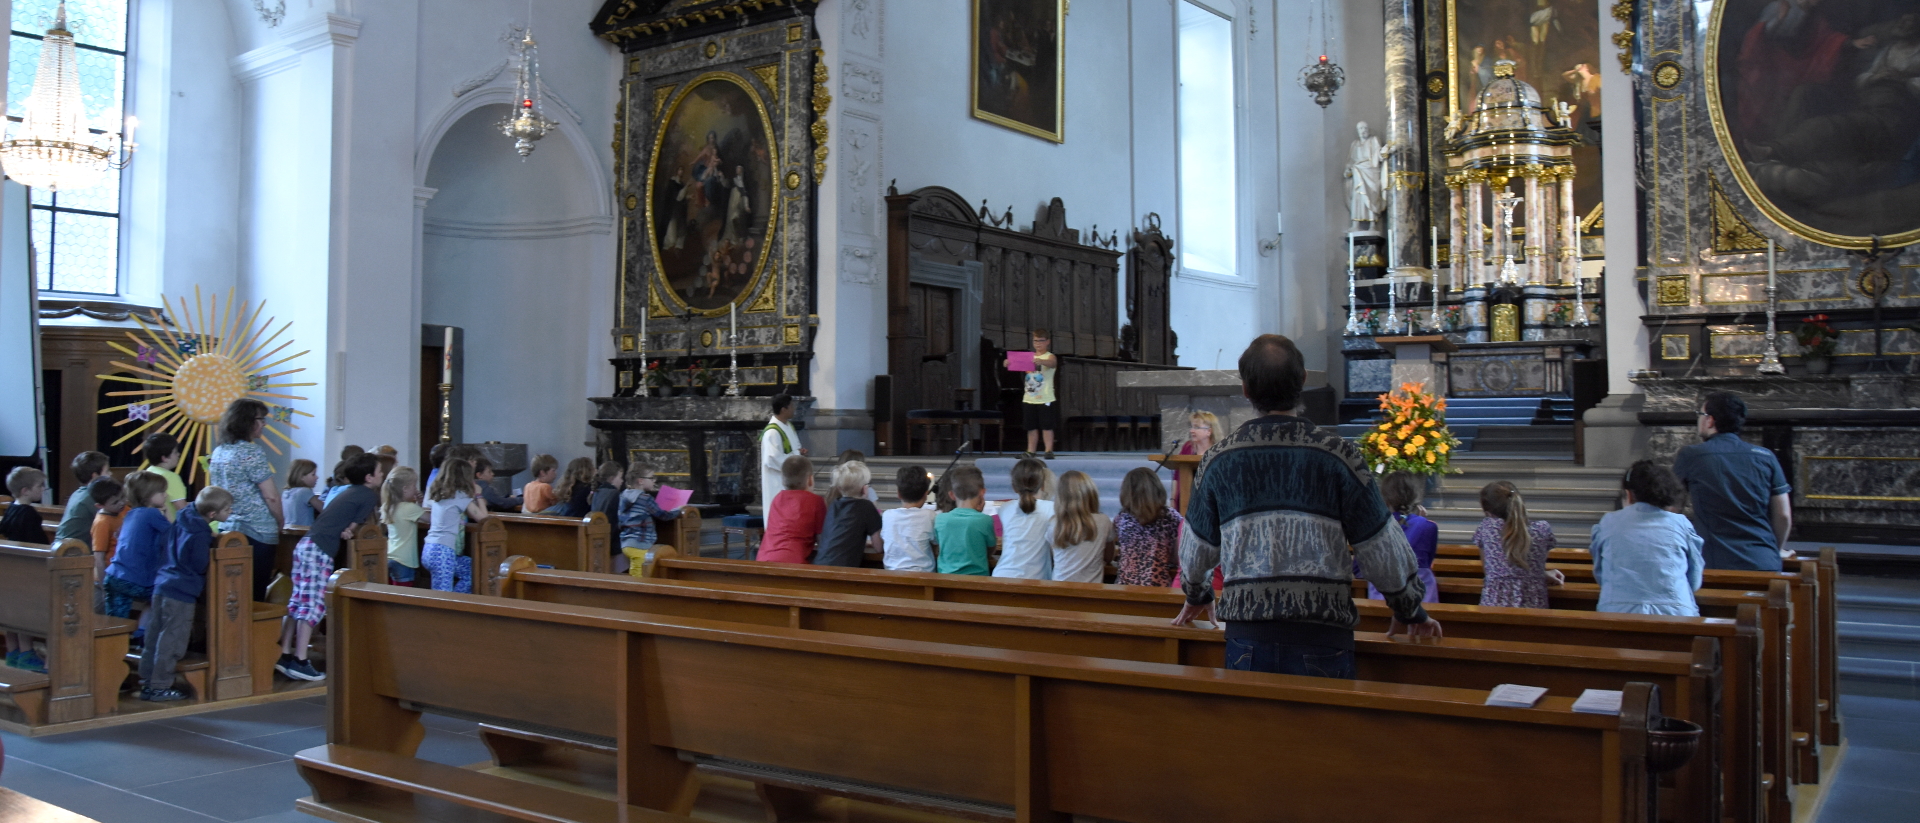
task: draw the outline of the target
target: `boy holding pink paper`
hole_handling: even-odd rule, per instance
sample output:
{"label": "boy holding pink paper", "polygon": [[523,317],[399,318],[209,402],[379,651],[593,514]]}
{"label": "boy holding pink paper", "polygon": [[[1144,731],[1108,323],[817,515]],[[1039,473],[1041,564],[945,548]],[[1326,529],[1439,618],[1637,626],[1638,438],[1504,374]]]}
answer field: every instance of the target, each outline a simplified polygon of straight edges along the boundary
{"label": "boy holding pink paper", "polygon": [[628,470],[626,479],[628,488],[621,493],[619,509],[620,549],[614,559],[612,572],[639,574],[646,551],[658,542],[657,521],[670,521],[678,518],[691,495],[690,491],[658,486],[653,469],[637,461]]}

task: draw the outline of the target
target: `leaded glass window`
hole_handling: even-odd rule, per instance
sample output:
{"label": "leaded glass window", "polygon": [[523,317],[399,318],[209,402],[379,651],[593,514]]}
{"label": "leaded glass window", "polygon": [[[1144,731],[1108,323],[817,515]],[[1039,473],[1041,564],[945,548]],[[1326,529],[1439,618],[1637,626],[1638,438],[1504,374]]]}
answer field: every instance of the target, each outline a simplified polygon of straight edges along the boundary
{"label": "leaded glass window", "polygon": [[[121,172],[113,169],[98,186],[58,193],[34,189],[31,199],[31,228],[40,290],[113,295],[119,293],[119,250],[121,230]],[[67,0],[68,30],[74,34],[76,58],[86,115],[94,133],[121,129],[126,115],[128,0]],[[59,0],[13,0],[7,88],[7,118],[10,124],[21,120],[36,77],[45,32],[54,25]]]}

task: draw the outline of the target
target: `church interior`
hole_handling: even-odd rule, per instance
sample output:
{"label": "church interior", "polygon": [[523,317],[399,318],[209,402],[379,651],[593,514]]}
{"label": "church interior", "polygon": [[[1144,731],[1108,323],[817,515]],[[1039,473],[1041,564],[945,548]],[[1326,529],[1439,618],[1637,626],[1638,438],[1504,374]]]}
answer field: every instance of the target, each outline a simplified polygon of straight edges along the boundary
{"label": "church interior", "polygon": [[0,0],[10,19],[0,160],[0,631],[0,823],[599,823],[603,821],[1607,821],[1621,823],[1848,823],[1915,819],[1920,768],[1920,9],[1903,0]]}

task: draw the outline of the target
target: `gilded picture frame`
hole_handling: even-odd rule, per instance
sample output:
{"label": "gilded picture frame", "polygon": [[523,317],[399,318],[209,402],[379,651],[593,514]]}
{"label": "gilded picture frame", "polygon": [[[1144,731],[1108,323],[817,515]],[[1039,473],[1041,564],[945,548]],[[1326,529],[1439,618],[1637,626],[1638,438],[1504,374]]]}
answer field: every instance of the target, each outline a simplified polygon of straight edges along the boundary
{"label": "gilded picture frame", "polygon": [[1892,122],[1920,117],[1920,100],[1910,93],[1910,79],[1882,56],[1895,48],[1911,49],[1920,39],[1920,14],[1856,0],[1840,0],[1811,7],[1792,19],[1773,19],[1766,0],[1726,0],[1714,4],[1703,35],[1706,106],[1717,143],[1738,186],[1765,216],[1798,237],[1832,247],[1862,250],[1920,244],[1920,182],[1912,182],[1911,134],[1901,128],[1875,139]]}
{"label": "gilded picture frame", "polygon": [[1067,0],[973,0],[971,10],[969,97],[972,117],[1057,143],[1064,143],[1064,90],[1065,78],[1064,29]]}
{"label": "gilded picture frame", "polygon": [[778,135],[762,95],[747,77],[730,71],[706,72],[675,88],[660,111],[647,162],[644,227],[649,252],[660,281],[650,297],[657,300],[663,294],[674,312],[716,317],[752,298],[762,287],[775,243],[781,203],[777,173],[781,168]]}

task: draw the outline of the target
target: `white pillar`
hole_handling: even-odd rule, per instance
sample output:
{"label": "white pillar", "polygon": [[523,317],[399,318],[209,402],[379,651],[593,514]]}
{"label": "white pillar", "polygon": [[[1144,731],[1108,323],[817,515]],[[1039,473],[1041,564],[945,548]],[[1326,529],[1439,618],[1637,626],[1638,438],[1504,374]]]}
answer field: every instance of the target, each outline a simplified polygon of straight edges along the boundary
{"label": "white pillar", "polygon": [[1574,209],[1574,168],[1570,166],[1561,169],[1558,175],[1558,183],[1560,207],[1560,220],[1561,268],[1559,282],[1567,285],[1579,277],[1579,224],[1582,216]]}
{"label": "white pillar", "polygon": [[1468,256],[1467,265],[1467,286],[1481,285],[1485,280],[1484,264],[1486,257],[1483,228],[1484,204],[1486,197],[1487,185],[1485,179],[1476,175],[1467,182],[1466,224]]}
{"label": "white pillar", "polygon": [[1450,196],[1449,202],[1450,212],[1449,236],[1450,240],[1449,264],[1451,287],[1453,291],[1459,292],[1467,285],[1466,276],[1469,270],[1466,241],[1465,219],[1466,205],[1463,181],[1457,176],[1452,176],[1448,179]]}
{"label": "white pillar", "polygon": [[1523,190],[1525,217],[1525,236],[1521,252],[1526,262],[1525,276],[1527,284],[1541,284],[1544,280],[1545,221],[1550,211],[1548,204],[1541,196],[1539,171],[1530,168],[1523,172]]}
{"label": "white pillar", "polygon": [[[1601,114],[1610,131],[1604,142],[1601,171],[1604,202],[1608,213],[1603,287],[1606,352],[1609,396],[1599,406],[1585,413],[1586,462],[1589,467],[1623,468],[1647,454],[1647,431],[1636,418],[1644,397],[1642,389],[1629,381],[1631,372],[1645,368],[1648,361],[1648,332],[1639,317],[1646,312],[1636,284],[1640,217],[1636,205],[1636,166],[1638,159],[1632,149],[1637,123],[1632,77],[1621,73],[1610,59],[1603,70],[1608,76],[1602,85]],[[1617,52],[1610,39],[1626,29],[1623,23],[1612,18],[1605,4],[1597,5],[1599,53],[1609,56]]]}

